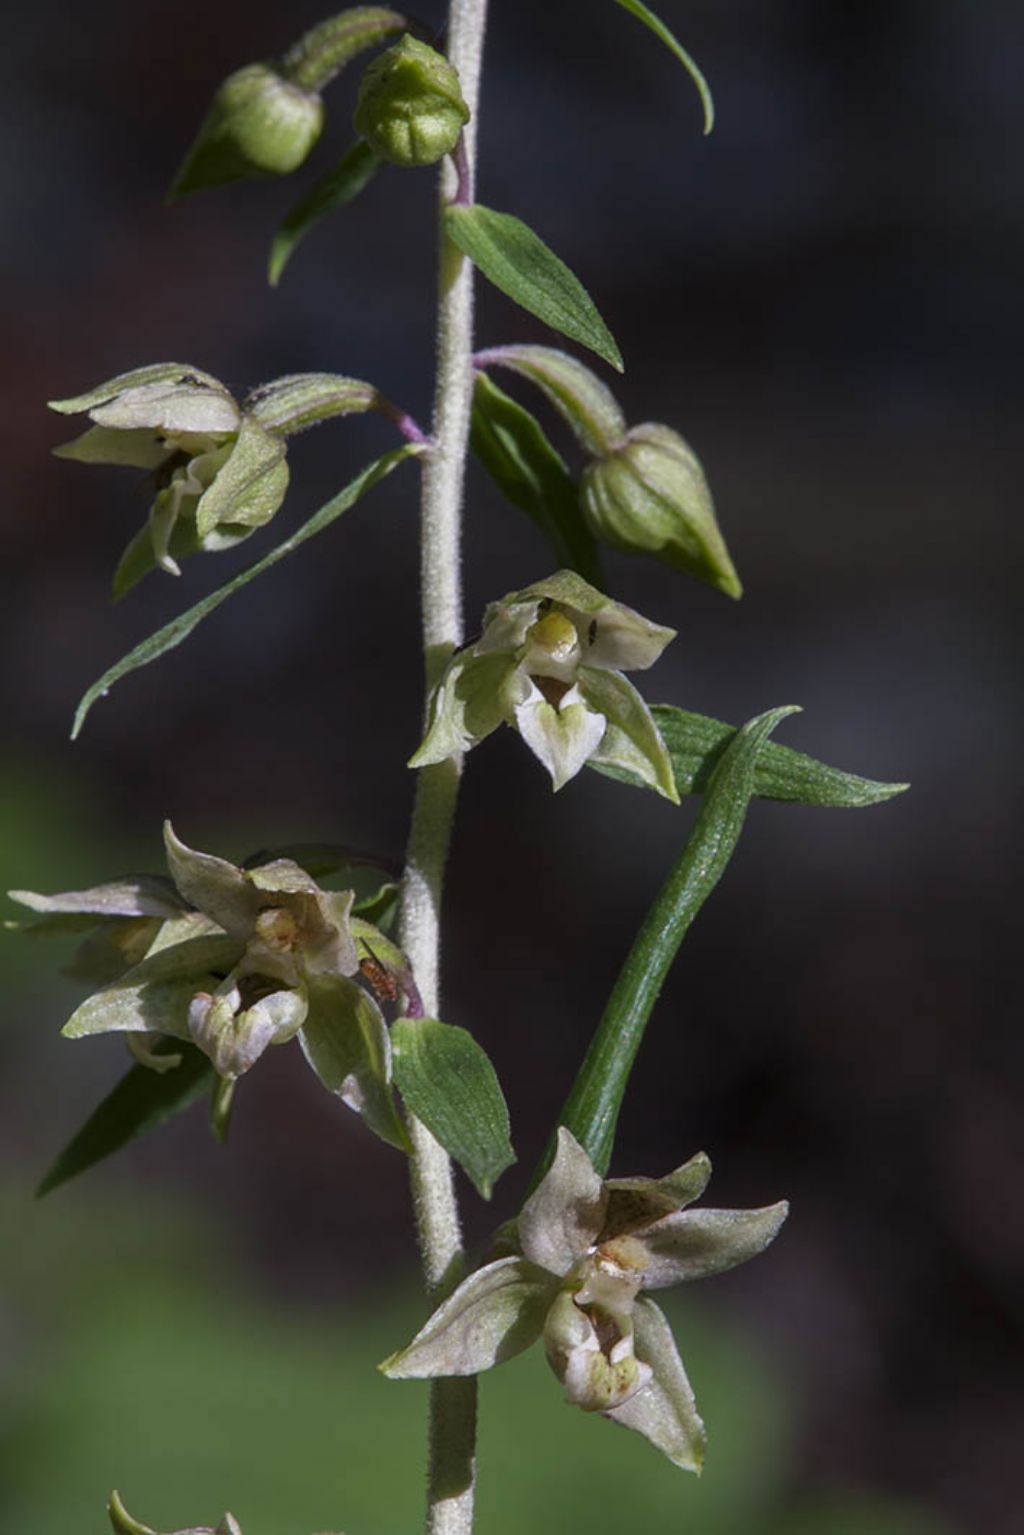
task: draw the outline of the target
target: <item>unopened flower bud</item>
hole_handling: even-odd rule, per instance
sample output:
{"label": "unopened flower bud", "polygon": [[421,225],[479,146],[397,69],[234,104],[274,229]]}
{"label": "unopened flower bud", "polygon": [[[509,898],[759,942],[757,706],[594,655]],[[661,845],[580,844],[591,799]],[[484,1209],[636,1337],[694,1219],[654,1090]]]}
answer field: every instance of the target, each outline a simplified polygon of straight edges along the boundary
{"label": "unopened flower bud", "polygon": [[700,463],[683,438],[667,426],[648,422],[630,429],[620,444],[589,465],[582,476],[581,497],[585,518],[595,535],[612,546],[626,551],[649,553],[736,598],[743,590],[716,520],[712,497]]}
{"label": "unopened flower bud", "polygon": [[172,199],[203,188],[219,186],[242,178],[286,175],[301,166],[320,136],[323,123],[323,106],[319,95],[296,86],[269,64],[253,64],[236,71],[222,84],[170,191]]}
{"label": "unopened flower bud", "polygon": [[402,166],[431,165],[453,150],[470,113],[463,98],[456,70],[443,55],[407,34],[368,65],[362,77],[353,126],[380,158]]}

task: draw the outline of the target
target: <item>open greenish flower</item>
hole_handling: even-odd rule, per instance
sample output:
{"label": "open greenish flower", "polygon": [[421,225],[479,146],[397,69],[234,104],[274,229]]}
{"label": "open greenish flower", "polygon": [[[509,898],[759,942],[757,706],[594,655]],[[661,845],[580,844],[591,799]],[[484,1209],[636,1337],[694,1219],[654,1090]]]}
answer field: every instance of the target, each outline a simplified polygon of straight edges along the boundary
{"label": "open greenish flower", "polygon": [[571,571],[563,570],[487,607],[481,638],[453,655],[431,697],[427,735],[409,764],[418,768],[475,747],[503,722],[513,726],[549,772],[557,791],[591,759],[627,768],[675,804],[678,798],[668,753],[646,704],[622,672],[650,668],[676,632],[653,623],[627,607],[608,598]]}
{"label": "open greenish flower", "polygon": [[517,1253],[492,1261],[467,1278],[407,1346],[380,1366],[392,1378],[426,1378],[477,1374],[512,1357],[542,1337],[549,1362],[564,1388],[567,1401],[639,1432],[680,1468],[700,1471],[706,1434],[664,1313],[642,1293],[722,1272],[757,1255],[771,1243],[789,1212],[786,1202],[751,1211],[686,1208],[704,1191],[712,1169],[702,1153],[666,1177],[602,1180],[571,1133],[562,1127],[553,1166],[522,1209],[517,1224]]}
{"label": "open greenish flower", "polygon": [[353,914],[354,891],[326,891],[292,858],[274,858],[247,869],[186,846],[167,823],[164,834],[171,880],[131,879],[51,898],[17,891],[13,897],[41,914],[42,923],[136,924],[128,933],[118,927],[110,978],[76,1010],[61,1032],[70,1039],[113,1031],[126,1035],[139,1062],[159,1070],[174,1069],[176,1058],[150,1049],[154,1036],[191,1041],[209,1057],[222,1080],[229,1084],[249,1070],[268,1047],[298,1038],[308,1062],[326,1087],[359,1113],[386,1140],[404,1147],[407,1138],[394,1104],[390,1036],[377,998],[417,1007],[416,990],[404,956],[374,925]]}
{"label": "open greenish flower", "polygon": [[57,456],[87,463],[120,465],[150,471],[156,488],[147,524],[126,548],[114,578],[115,595],[122,595],[155,565],[172,574],[180,574],[179,559],[195,551],[225,549],[245,538],[272,517],[284,499],[289,479],[283,436],[267,429],[249,412],[242,409],[222,383],[197,369],[168,362],[124,373],[77,397],[49,403],[60,414],[86,414],[93,424],[79,437],[55,450]]}

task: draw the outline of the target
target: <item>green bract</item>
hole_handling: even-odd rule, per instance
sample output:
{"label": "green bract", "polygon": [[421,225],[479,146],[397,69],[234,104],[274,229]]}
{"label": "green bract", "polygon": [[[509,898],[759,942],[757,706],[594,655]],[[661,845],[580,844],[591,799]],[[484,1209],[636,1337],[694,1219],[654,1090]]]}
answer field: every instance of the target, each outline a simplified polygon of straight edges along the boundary
{"label": "green bract", "polygon": [[648,669],[659,657],[676,632],[653,623],[600,593],[572,571],[563,571],[488,606],[480,639],[453,656],[431,696],[427,735],[409,764],[419,768],[474,747],[503,722],[513,725],[548,771],[557,791],[601,748],[603,761],[618,757],[612,742],[621,742],[623,759],[645,784],[675,803],[679,802],[666,749],[644,701],[621,672]]}
{"label": "green bract", "polygon": [[700,1471],[706,1434],[668,1324],[659,1308],[641,1293],[716,1274],[755,1257],[773,1241],[789,1211],[785,1201],[753,1211],[686,1209],[704,1190],[712,1169],[702,1153],[666,1177],[602,1180],[571,1133],[562,1127],[553,1166],[522,1209],[517,1224],[517,1254],[497,1259],[470,1275],[436,1311],[410,1344],[380,1365],[394,1379],[477,1374],[517,1354],[539,1338],[569,1402],[638,1431],[680,1468]]}
{"label": "green bract", "polygon": [[362,1115],[382,1138],[404,1147],[405,1134],[393,1102],[390,1039],[376,995],[418,1006],[418,996],[403,955],[378,928],[352,914],[353,891],[326,891],[294,860],[279,856],[248,870],[186,846],[166,824],[165,843],[172,882],[130,880],[51,898],[15,891],[14,898],[49,917],[75,915],[84,923],[134,922],[139,930],[135,943],[122,939],[123,960],[106,984],[78,1007],[62,1031],[70,1039],[106,1032],[124,1032],[135,1045],[136,1061],[159,1071],[174,1070],[167,1057],[148,1048],[155,1037],[188,1040],[210,1058],[219,1077],[228,1084],[247,1072],[267,1048],[298,1036],[307,1059],[325,1086]]}
{"label": "green bract", "polygon": [[380,158],[403,167],[433,164],[452,151],[470,114],[462,95],[457,72],[443,55],[407,34],[367,66],[361,81],[353,125]]}
{"label": "green bract", "polygon": [[169,192],[172,199],[203,189],[224,185],[244,178],[281,176],[299,168],[319,138],[323,125],[323,106],[319,95],[290,81],[273,65],[257,63],[236,70],[221,86]]}
{"label": "green bract", "polygon": [[585,469],[580,489],[585,518],[597,538],[628,552],[649,553],[738,599],[743,590],[717,523],[711,493],[697,457],[679,434],[663,424],[647,423],[629,429],[622,441]]}

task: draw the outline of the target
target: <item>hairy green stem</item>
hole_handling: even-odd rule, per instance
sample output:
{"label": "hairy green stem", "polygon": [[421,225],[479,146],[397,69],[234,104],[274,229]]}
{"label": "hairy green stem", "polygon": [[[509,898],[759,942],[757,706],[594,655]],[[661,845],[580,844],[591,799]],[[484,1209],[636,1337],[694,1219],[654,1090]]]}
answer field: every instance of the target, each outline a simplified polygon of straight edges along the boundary
{"label": "hairy green stem", "polygon": [[[461,512],[473,387],[472,349],[473,277],[471,264],[445,236],[442,219],[440,232],[436,391],[433,424],[433,450],[424,464],[421,522],[421,584],[426,680],[428,689],[453,649],[462,642],[461,557]],[[439,1014],[440,916],[443,877],[456,803],[461,764],[451,760],[420,770],[403,882],[400,933],[429,1017]],[[467,1535],[472,1530],[475,1477],[476,1386],[474,1379],[446,1379],[432,1383],[426,1530],[429,1535]],[[450,1159],[426,1128],[411,1116],[411,1183],[426,1284],[432,1300],[440,1297],[458,1281],[465,1259]],[[471,113],[460,150],[458,171],[446,160],[441,175],[441,209],[472,186],[475,159],[477,107],[487,0],[451,0],[448,21],[448,54],[460,76],[462,91]]]}

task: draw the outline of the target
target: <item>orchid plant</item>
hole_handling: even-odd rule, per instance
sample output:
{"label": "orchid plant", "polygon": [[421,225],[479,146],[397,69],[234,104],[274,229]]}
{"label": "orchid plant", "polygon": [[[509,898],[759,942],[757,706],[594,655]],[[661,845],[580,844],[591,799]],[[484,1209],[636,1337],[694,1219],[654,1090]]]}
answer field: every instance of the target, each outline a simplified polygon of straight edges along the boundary
{"label": "orchid plant", "polygon": [[[132,1056],[126,1074],[54,1161],[41,1186],[49,1191],[208,1094],[214,1134],[225,1140],[239,1085],[268,1049],[296,1040],[319,1083],[407,1161],[430,1312],[418,1334],[380,1365],[387,1377],[432,1380],[426,1529],[436,1535],[467,1535],[474,1524],[476,1377],[539,1340],[568,1403],[636,1431],[678,1468],[700,1470],[706,1434],[670,1326],[648,1292],[720,1272],[764,1252],[787,1218],[785,1201],[742,1212],[696,1206],[711,1172],[701,1152],[664,1177],[607,1177],[619,1109],[657,993],[688,927],[721,876],[755,797],[852,808],[884,801],[906,786],[859,779],[771,741],[789,708],[768,710],[739,729],[668,703],[649,703],[626,674],[648,672],[676,633],[606,593],[600,547],[651,556],[735,599],[742,591],[697,454],[672,426],[629,423],[606,379],[572,351],[518,342],[473,350],[473,283],[477,272],[566,340],[620,372],[623,358],[597,307],[573,271],[520,219],[477,202],[474,182],[486,0],[452,0],[440,31],[384,6],[355,6],[323,21],[270,62],[243,64],[220,88],[171,188],[175,198],[249,177],[278,178],[298,172],[314,152],[324,119],[323,91],[359,54],[374,50],[358,86],[352,147],[304,190],[272,239],[269,272],[276,285],[309,233],[385,167],[440,166],[436,398],[429,431],[368,382],[341,374],[294,374],[258,385],[241,399],[199,367],[172,362],[136,367],[51,408],[89,423],[58,455],[84,464],[129,466],[153,476],[148,521],[130,539],[112,580],[117,597],[154,572],[178,576],[182,559],[232,548],[279,516],[289,490],[288,437],[329,418],[378,411],[400,438],[300,527],[115,663],[83,696],[73,733],[116,682],[183,642],[215,608],[316,536],[407,460],[420,471],[425,707],[414,810],[404,865],[327,843],[262,850],[238,865],[164,831],[167,874],[126,876],[64,894],[10,892],[32,915],[25,930],[80,933],[70,972],[91,989],[63,1028],[68,1038],[120,1032]],[[700,812],[633,942],[519,1211],[512,1210],[480,1260],[464,1250],[452,1163],[457,1161],[485,1200],[514,1158],[507,1101],[471,1020],[441,1021],[440,991],[442,884],[464,756],[504,723],[516,731],[560,791],[587,766],[621,786],[655,791],[670,817],[684,795],[701,796]],[[469,451],[550,546],[546,575],[490,603],[475,637],[464,636],[460,583],[463,478]],[[538,395],[586,459],[574,474],[537,415],[493,381],[501,370]],[[675,54],[697,87],[710,131],[712,99],[700,70],[662,21],[638,0],[616,0]],[[112,1494],[109,1515],[120,1535],[155,1535]],[[227,1513],[216,1532],[241,1535]]]}

